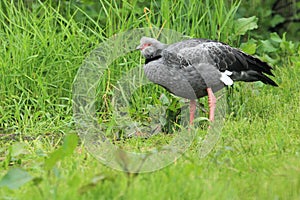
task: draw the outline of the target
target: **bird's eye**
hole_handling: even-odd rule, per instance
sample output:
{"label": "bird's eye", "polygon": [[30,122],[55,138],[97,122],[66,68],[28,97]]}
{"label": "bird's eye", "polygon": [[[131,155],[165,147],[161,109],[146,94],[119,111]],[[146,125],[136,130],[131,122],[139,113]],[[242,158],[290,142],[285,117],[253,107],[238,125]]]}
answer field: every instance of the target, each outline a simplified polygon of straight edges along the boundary
{"label": "bird's eye", "polygon": [[145,43],[143,46],[143,48],[145,48],[149,46],[151,46],[151,44],[149,43]]}

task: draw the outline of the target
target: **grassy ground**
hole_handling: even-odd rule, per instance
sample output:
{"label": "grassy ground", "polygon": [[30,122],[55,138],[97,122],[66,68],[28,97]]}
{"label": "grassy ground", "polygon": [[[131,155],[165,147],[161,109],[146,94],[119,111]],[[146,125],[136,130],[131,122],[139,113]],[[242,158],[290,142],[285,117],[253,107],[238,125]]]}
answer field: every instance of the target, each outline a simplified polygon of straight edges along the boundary
{"label": "grassy ground", "polygon": [[[1,52],[0,61],[0,150],[0,199],[300,199],[300,84],[299,77],[300,71],[299,46],[274,34],[264,40],[246,40],[243,34],[241,21],[235,21],[235,13],[238,8],[238,4],[227,5],[221,0],[201,2],[192,1],[187,5],[180,1],[171,5],[166,1],[161,5],[151,2],[145,12],[138,1],[121,5],[103,2],[99,19],[89,18],[84,11],[63,4],[54,8],[47,4],[38,3],[30,11],[21,4],[13,5],[1,0],[0,21]],[[237,84],[228,102],[229,108],[220,140],[210,154],[202,159],[198,159],[195,140],[185,155],[173,164],[159,171],[136,175],[113,170],[103,165],[86,151],[84,142],[77,142],[75,127],[72,117],[72,83],[77,72],[85,57],[100,43],[116,33],[138,27],[150,27],[150,25],[159,27],[163,26],[194,37],[202,37],[220,40],[238,47],[242,41],[241,47],[246,51],[256,53],[274,66],[275,80],[281,87],[275,88],[258,83],[248,84]],[[129,55],[135,64],[120,59],[105,73],[109,75],[99,83],[98,115],[102,123],[109,122],[112,110],[109,101],[112,94],[115,82],[124,70],[129,70],[141,61],[138,54]],[[151,147],[162,142],[168,142],[174,136],[162,134],[149,139],[128,139],[124,141],[124,148],[138,149],[145,146]],[[145,100],[144,96],[151,95],[153,99],[158,99],[164,90],[153,85],[145,92],[141,91],[143,100],[135,106],[142,110],[144,106],[160,102],[157,100]],[[254,28],[256,22],[254,18],[246,27],[245,32]],[[144,118],[144,112],[136,112],[137,118]],[[201,135],[207,132],[205,128],[200,130]],[[237,31],[237,24],[241,25]],[[174,98],[166,94],[169,99]],[[126,66],[120,69],[119,65]]]}

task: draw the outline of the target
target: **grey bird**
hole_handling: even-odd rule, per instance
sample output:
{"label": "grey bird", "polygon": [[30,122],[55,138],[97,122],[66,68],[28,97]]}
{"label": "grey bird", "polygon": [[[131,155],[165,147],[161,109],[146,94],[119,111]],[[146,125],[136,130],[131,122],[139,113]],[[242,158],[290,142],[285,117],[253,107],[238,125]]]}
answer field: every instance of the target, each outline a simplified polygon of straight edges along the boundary
{"label": "grey bird", "polygon": [[272,67],[259,59],[247,54],[236,48],[230,46],[221,42],[205,39],[190,39],[171,44],[165,44],[153,38],[145,37],[141,37],[140,44],[137,48],[145,58],[144,72],[147,78],[151,81],[160,85],[175,95],[183,98],[190,99],[190,124],[192,126],[196,109],[196,99],[206,96],[208,96],[209,110],[209,120],[214,122],[214,114],[216,103],[216,98],[214,93],[226,86],[232,85],[234,81],[243,81],[248,82],[261,81],[266,84],[274,86],[278,86],[275,82],[266,75],[274,76],[271,71]]}

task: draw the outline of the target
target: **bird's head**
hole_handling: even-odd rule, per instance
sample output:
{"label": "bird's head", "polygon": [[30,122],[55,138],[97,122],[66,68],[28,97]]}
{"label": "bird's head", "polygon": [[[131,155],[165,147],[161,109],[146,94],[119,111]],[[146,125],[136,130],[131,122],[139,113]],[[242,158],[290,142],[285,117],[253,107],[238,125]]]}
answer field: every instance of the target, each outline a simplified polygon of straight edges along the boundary
{"label": "bird's head", "polygon": [[166,45],[153,38],[146,37],[142,37],[140,41],[140,45],[135,49],[142,51],[141,52],[145,58],[150,59],[154,57],[159,56],[161,52],[166,46]]}

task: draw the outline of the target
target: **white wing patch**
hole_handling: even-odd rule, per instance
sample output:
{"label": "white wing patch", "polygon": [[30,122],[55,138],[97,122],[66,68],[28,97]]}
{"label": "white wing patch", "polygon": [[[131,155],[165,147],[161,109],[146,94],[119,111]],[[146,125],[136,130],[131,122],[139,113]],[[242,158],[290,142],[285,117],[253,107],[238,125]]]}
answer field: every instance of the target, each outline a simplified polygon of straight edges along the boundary
{"label": "white wing patch", "polygon": [[233,85],[233,80],[228,76],[232,75],[232,72],[225,70],[227,71],[221,72],[221,75],[220,80],[226,85]]}
{"label": "white wing patch", "polygon": [[228,76],[232,75],[232,72],[231,72],[227,70],[225,70],[224,73]]}

